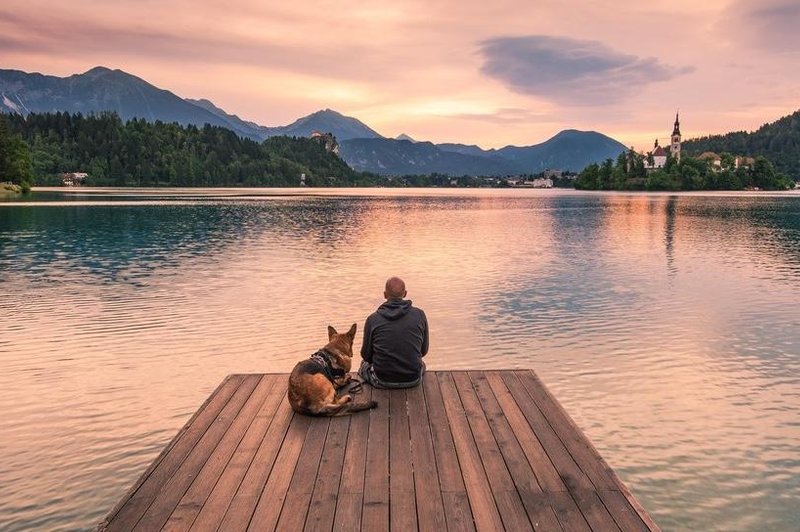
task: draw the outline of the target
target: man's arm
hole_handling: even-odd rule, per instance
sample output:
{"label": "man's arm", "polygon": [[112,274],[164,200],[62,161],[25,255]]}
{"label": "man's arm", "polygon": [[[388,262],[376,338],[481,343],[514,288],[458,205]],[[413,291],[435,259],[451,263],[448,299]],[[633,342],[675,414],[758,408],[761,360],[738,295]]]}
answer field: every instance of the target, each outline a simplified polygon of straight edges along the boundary
{"label": "man's arm", "polygon": [[424,312],[420,309],[421,316],[422,320],[423,330],[423,341],[421,349],[421,357],[423,357],[427,354],[429,347],[429,335],[428,324],[426,316]]}
{"label": "man's arm", "polygon": [[367,362],[372,363],[373,355],[372,334],[373,326],[372,321],[369,316],[365,322],[363,333],[363,340],[361,350],[361,356],[363,360]]}

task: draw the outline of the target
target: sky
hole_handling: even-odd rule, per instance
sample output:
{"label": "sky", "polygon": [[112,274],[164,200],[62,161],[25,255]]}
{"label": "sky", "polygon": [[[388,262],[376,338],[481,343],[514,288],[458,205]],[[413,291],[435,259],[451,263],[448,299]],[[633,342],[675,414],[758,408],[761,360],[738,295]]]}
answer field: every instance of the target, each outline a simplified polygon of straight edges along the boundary
{"label": "sky", "polygon": [[405,133],[418,140],[475,144],[484,148],[536,144],[567,128],[599,131],[639,150],[650,149],[656,137],[666,144],[679,108],[683,138],[752,129],[800,109],[800,0],[675,0],[660,3],[625,0],[460,0],[359,1],[187,0],[4,0],[0,6],[0,67],[67,77],[99,65],[126,71],[183,97],[207,98],[230,113],[266,126],[284,125],[325,107],[360,119],[386,137]]}

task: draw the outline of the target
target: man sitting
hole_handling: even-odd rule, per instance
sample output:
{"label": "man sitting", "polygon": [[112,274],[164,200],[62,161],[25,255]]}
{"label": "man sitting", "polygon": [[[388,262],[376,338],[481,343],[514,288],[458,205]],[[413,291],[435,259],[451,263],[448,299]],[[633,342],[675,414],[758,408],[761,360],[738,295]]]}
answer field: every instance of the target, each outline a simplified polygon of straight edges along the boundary
{"label": "man sitting", "polygon": [[391,277],[386,283],[384,294],[386,301],[365,321],[361,354],[363,361],[358,372],[362,379],[377,388],[408,388],[416,386],[420,383],[425,367],[422,359],[428,352],[429,341],[427,320],[424,312],[420,309],[412,306],[412,301],[404,299],[407,294],[404,281],[397,277]]}

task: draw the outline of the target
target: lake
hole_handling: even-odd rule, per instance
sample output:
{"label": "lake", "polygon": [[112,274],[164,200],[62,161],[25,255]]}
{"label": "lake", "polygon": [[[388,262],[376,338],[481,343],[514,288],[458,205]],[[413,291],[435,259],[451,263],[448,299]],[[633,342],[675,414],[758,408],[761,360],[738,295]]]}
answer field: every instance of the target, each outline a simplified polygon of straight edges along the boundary
{"label": "lake", "polygon": [[426,311],[431,329],[430,369],[533,368],[664,530],[791,530],[800,524],[800,193],[621,194],[544,190],[371,189],[201,190],[106,190],[42,190],[25,200],[0,203],[0,529],[89,530],[100,521],[226,375],[235,372],[285,372],[327,342],[326,325],[344,329],[358,322],[357,347],[365,317],[382,302],[383,282],[393,274],[405,278],[409,298]]}

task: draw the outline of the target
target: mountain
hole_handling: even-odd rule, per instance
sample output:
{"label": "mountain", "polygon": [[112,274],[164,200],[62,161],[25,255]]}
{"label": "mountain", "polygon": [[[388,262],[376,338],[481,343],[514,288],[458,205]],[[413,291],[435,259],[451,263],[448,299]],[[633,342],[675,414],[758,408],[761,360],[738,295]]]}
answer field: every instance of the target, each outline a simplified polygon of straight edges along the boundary
{"label": "mountain", "polygon": [[476,145],[469,145],[453,143],[441,143],[436,145],[441,150],[450,152],[459,153],[467,155],[486,156],[492,156],[496,150],[484,150]]}
{"label": "mountain", "polygon": [[185,101],[204,109],[212,113],[229,124],[228,128],[237,132],[246,132],[245,136],[260,139],[266,138],[270,136],[275,136],[272,131],[280,128],[272,128],[263,126],[250,121],[246,121],[235,115],[229,114],[217,106],[207,99],[191,99],[187,98]]}
{"label": "mountain", "polygon": [[358,120],[328,109],[316,112],[285,126],[266,127],[229,114],[206,99],[183,99],[169,91],[160,89],[138,77],[122,71],[99,66],[84,73],[63,78],[14,70],[0,70],[0,112],[26,114],[58,111],[87,114],[114,111],[125,121],[135,118],[142,118],[149,121],[177,122],[184,125],[202,126],[206,124],[225,127],[244,137],[260,140],[279,135],[309,137],[314,130],[333,134],[340,140],[355,138],[380,138],[379,134]]}
{"label": "mountain", "polygon": [[612,138],[593,131],[582,131],[572,129],[562,131],[543,143],[524,147],[509,146],[499,149],[483,150],[477,146],[451,143],[437,145],[440,149],[457,153],[488,157],[502,161],[516,169],[517,173],[534,174],[549,168],[578,172],[589,164],[602,161],[608,158],[614,159],[622,152],[628,150],[625,146]]}
{"label": "mountain", "polygon": [[240,136],[260,141],[275,136],[309,137],[314,131],[333,134],[340,143],[342,157],[355,168],[383,174],[414,174],[438,172],[453,175],[482,175],[533,174],[549,168],[578,171],[588,164],[617,156],[626,147],[601,133],[572,130],[563,131],[541,144],[520,147],[508,146],[498,150],[484,150],[477,146],[451,143],[436,145],[426,142],[418,142],[404,134],[395,139],[386,139],[361,121],[329,109],[318,111],[284,126],[266,127],[228,113],[206,99],[184,99],[128,73],[103,67],[96,67],[86,72],[63,78],[13,70],[0,70],[0,112],[26,114],[58,111],[85,114],[113,111],[126,121],[132,118],[200,126],[209,124],[230,129]]}
{"label": "mountain", "polygon": [[394,138],[397,140],[405,140],[413,143],[417,141],[405,133],[401,133],[401,134]]}
{"label": "mountain", "polygon": [[186,101],[171,92],[160,89],[137,77],[120,70],[113,70],[103,67],[96,67],[86,72],[63,78],[14,70],[0,70],[0,111],[23,114],[53,112],[57,111],[87,114],[113,110],[124,120],[142,118],[150,121],[177,122],[183,125],[193,124],[202,125],[206,123],[232,129],[241,135],[252,137],[250,129],[241,129],[203,108]]}
{"label": "mountain", "polygon": [[549,168],[567,170],[576,172],[593,163],[602,161],[608,158],[614,159],[621,153],[627,151],[627,147],[621,143],[605,135],[592,131],[582,131],[570,129],[560,132],[546,141],[536,145],[524,147],[507,146],[496,151],[495,154],[507,161],[513,163],[525,173],[537,173]]}
{"label": "mountain", "polygon": [[682,149],[686,154],[696,156],[704,152],[709,151],[720,153],[726,152],[735,155],[742,155],[755,157],[760,155],[765,157],[772,162],[776,170],[787,174],[794,179],[800,179],[800,110],[774,122],[765,124],[753,132],[740,131],[688,140],[682,142]]}
{"label": "mountain", "polygon": [[515,173],[514,168],[503,161],[492,159],[488,157],[468,155],[441,150],[435,145],[429,142],[419,142],[382,138],[373,139],[351,139],[340,142],[340,156],[355,170],[369,171],[383,175],[402,175],[440,173],[457,176],[466,175],[493,176],[509,175]]}
{"label": "mountain", "polygon": [[308,137],[315,131],[323,133],[332,133],[339,142],[357,138],[365,138],[369,139],[382,138],[382,136],[355,118],[345,116],[335,111],[328,109],[324,109],[302,118],[286,126],[276,128],[272,128],[277,135]]}

